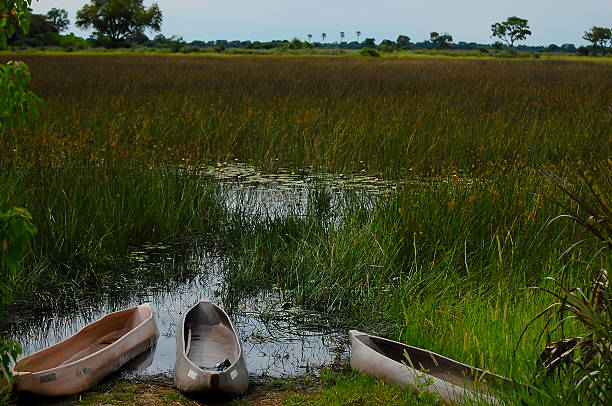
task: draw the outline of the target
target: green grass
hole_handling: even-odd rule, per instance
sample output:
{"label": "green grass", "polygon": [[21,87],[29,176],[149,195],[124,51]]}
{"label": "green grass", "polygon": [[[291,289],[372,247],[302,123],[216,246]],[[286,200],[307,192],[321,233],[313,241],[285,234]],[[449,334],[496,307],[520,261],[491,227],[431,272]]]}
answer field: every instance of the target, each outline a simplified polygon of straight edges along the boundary
{"label": "green grass", "polygon": [[191,170],[154,168],[115,161],[96,166],[69,161],[60,164],[40,161],[33,165],[12,166],[0,186],[0,207],[25,206],[34,217],[38,230],[32,249],[15,278],[9,282],[13,292],[19,295],[39,295],[58,290],[60,282],[64,289],[76,282],[76,288],[84,289],[89,279],[99,287],[114,276],[119,267],[126,269],[129,250],[148,242],[166,241],[171,244],[211,233],[216,229],[223,213],[219,188]]}
{"label": "green grass", "polygon": [[[196,168],[232,158],[248,161],[268,171],[299,169],[327,172],[360,173],[402,180],[459,179],[462,185],[502,174],[516,174],[512,181],[523,184],[521,194],[512,195],[520,201],[537,189],[532,168],[551,167],[563,171],[569,162],[595,154],[599,157],[610,156],[610,93],[603,91],[611,76],[609,66],[561,62],[405,59],[368,60],[355,58],[218,57],[111,55],[20,55],[31,65],[33,88],[49,105],[37,122],[16,131],[5,131],[0,138],[0,208],[23,206],[32,212],[39,232],[34,248],[13,286],[49,290],[39,285],[57,280],[84,280],[122,265],[129,249],[147,242],[174,241],[190,236],[202,237],[214,230],[224,244],[219,228],[225,228],[220,202],[223,198],[214,185],[202,180]],[[492,222],[485,238],[501,238],[507,244],[507,235]],[[458,262],[462,240],[447,248]],[[438,216],[451,216],[440,195]],[[439,235],[456,232],[451,226],[438,230]],[[483,233],[487,224],[478,224],[474,234]],[[410,250],[410,235],[402,248]],[[497,199],[507,207],[512,202]],[[514,233],[514,238],[529,234]]]}
{"label": "green grass", "polygon": [[[555,222],[548,225],[548,220],[559,214],[559,209],[528,189],[539,187],[541,192],[555,194],[537,175],[528,186],[519,183],[520,178],[491,178],[488,182],[460,186],[446,183],[418,184],[401,188],[387,196],[371,210],[362,208],[354,201],[349,203],[342,227],[330,228],[326,222],[331,215],[326,208],[324,191],[310,201],[306,218],[297,216],[238,227],[235,231],[232,258],[226,279],[233,291],[245,292],[279,286],[299,305],[318,310],[346,325],[380,333],[434,350],[473,365],[507,375],[527,373],[534,365],[523,360],[533,360],[538,350],[538,324],[530,330],[518,349],[519,361],[515,360],[513,352],[522,329],[551,299],[541,292],[528,290],[545,276],[556,273],[560,263],[556,258],[581,234],[571,223]],[[588,276],[568,269],[568,279],[582,283]]]}
{"label": "green grass", "polygon": [[[509,174],[467,184],[447,182],[419,183],[401,187],[387,195],[371,210],[361,206],[358,198],[349,199],[342,225],[330,228],[329,195],[322,189],[309,202],[306,217],[295,215],[285,219],[238,223],[226,280],[232,292],[252,292],[278,285],[297,305],[320,311],[346,328],[355,328],[419,346],[524,383],[531,383],[539,370],[536,362],[547,341],[559,339],[559,333],[541,336],[546,329],[544,319],[534,323],[518,341],[526,325],[555,299],[544,292],[530,287],[542,285],[544,276],[554,275],[570,286],[588,286],[591,275],[582,265],[559,259],[565,248],[586,235],[573,223],[561,220],[550,223],[563,210],[536,193],[569,204],[540,174]],[[537,383],[534,398],[547,402],[559,393],[574,396],[567,382],[551,383],[545,380]],[[588,239],[579,255],[589,259],[596,244]],[[565,336],[580,334],[579,326],[568,323]],[[526,394],[510,395],[512,403]],[[551,283],[546,288],[558,291]]]}
{"label": "green grass", "polygon": [[132,385],[120,383],[116,383],[107,393],[100,395],[90,395],[78,403],[85,405],[96,405],[102,403],[108,403],[112,402],[116,404],[119,403],[133,403],[139,391],[139,387],[136,385]]}
{"label": "green grass", "polygon": [[288,394],[283,401],[286,406],[309,405],[313,406],[318,405],[361,405],[365,406],[384,405],[402,406],[406,405],[433,405],[438,404],[435,400],[435,395],[424,393],[419,395],[408,390],[402,389],[395,385],[386,383],[382,379],[364,375],[357,372],[335,373],[328,370],[323,370],[321,376],[322,388],[311,392]]}
{"label": "green grass", "polygon": [[[282,48],[262,49],[229,48],[220,53],[211,48],[206,48],[193,52],[186,53],[178,52],[173,53],[169,48],[151,48],[138,46],[132,49],[120,48],[116,49],[94,48],[75,49],[68,51],[61,47],[29,48],[16,48],[8,53],[19,55],[48,55],[63,56],[86,55],[90,56],[127,55],[151,55],[207,57],[232,57],[250,55],[256,56],[321,57],[355,57],[359,55],[359,49],[326,48],[322,49],[317,48],[297,49]],[[612,58],[597,56],[582,56],[570,53],[564,53],[528,51],[518,51],[514,53],[504,50],[486,49],[488,51],[452,49],[446,50],[424,49],[413,49],[411,50],[396,50],[390,53],[381,53],[381,57],[402,58],[434,58],[443,59],[456,58],[490,60],[500,58],[510,58],[520,60],[537,59],[558,61],[581,62],[588,62],[608,64],[612,63]]]}

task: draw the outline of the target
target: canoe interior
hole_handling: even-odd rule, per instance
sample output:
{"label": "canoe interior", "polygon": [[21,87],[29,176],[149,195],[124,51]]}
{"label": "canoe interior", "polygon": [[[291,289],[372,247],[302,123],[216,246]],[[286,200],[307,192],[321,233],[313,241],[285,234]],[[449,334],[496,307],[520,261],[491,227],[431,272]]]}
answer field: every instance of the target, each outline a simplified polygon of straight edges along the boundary
{"label": "canoe interior", "polygon": [[[360,335],[355,337],[364,344],[379,353],[397,362],[405,364],[435,377],[462,387],[478,388],[486,392],[487,386],[498,387],[502,382],[494,375],[478,369],[457,362],[447,358],[436,355],[428,351],[418,348],[393,342],[378,337],[365,335]],[[406,358],[409,357],[410,361]]]}
{"label": "canoe interior", "polygon": [[38,372],[62,366],[80,360],[105,348],[112,344],[152,316],[152,308],[147,306],[140,306],[111,314],[81,330],[77,334],[58,344],[20,360],[15,366],[14,370],[21,372]]}
{"label": "canoe interior", "polygon": [[196,365],[204,370],[210,369],[226,360],[233,364],[237,361],[240,355],[240,347],[229,320],[225,314],[219,310],[210,302],[200,302],[186,314],[184,331],[185,337],[185,352],[187,357]]}

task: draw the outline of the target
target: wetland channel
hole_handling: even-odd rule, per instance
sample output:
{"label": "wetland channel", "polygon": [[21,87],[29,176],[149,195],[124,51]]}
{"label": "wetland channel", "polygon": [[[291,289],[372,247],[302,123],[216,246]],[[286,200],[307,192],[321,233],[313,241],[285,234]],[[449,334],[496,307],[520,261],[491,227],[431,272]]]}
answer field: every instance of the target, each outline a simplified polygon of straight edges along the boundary
{"label": "wetland channel", "polygon": [[[169,247],[161,245],[144,246],[132,251],[131,260],[138,268],[137,274],[168,274],[163,280],[134,283],[118,275],[112,286],[107,286],[94,294],[77,294],[70,306],[39,303],[31,306],[14,306],[0,325],[2,336],[18,341],[23,347],[23,357],[66,339],[88,324],[111,312],[147,302],[151,303],[160,333],[156,346],[120,371],[119,376],[126,379],[151,380],[172,378],[175,359],[175,331],[183,311],[189,308],[201,298],[209,298],[227,310],[239,331],[250,376],[261,377],[293,377],[316,372],[322,367],[345,359],[348,352],[348,328],[336,324],[317,313],[295,307],[279,288],[246,297],[233,298],[226,289],[224,277],[229,260],[195,243],[186,252],[176,253]],[[313,179],[301,174],[261,175],[254,168],[239,164],[220,164],[205,171],[223,187],[224,204],[228,211],[238,211],[247,216],[265,215],[271,218],[292,215],[306,215],[309,194],[322,184],[329,193],[331,207],[330,227],[339,226],[342,218],[342,200],[347,189],[360,195],[372,205],[383,191],[395,187],[367,177],[346,179],[342,176]]]}

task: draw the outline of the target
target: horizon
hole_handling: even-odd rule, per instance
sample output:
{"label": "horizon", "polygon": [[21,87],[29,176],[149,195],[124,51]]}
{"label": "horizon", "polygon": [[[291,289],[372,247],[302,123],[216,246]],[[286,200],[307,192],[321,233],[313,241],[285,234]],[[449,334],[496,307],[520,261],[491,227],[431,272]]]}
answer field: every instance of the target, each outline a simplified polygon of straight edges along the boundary
{"label": "horizon", "polygon": [[[497,1],[484,3],[472,0],[459,4],[450,0],[442,0],[434,5],[424,0],[413,1],[409,4],[398,4],[394,1],[382,0],[376,4],[378,12],[374,12],[361,0],[352,1],[340,0],[327,4],[320,0],[303,3],[288,4],[279,0],[265,0],[257,3],[241,0],[230,3],[213,0],[176,3],[169,0],[144,1],[145,8],[156,2],[164,15],[160,33],[167,37],[175,35],[189,42],[196,40],[205,41],[221,40],[262,41],[301,39],[306,41],[308,33],[313,35],[312,42],[321,42],[321,33],[327,33],[326,43],[340,42],[340,31],[346,32],[345,42],[357,41],[356,30],[361,31],[360,42],[367,38],[374,38],[377,44],[384,39],[395,41],[398,35],[408,35],[414,43],[428,40],[430,32],[435,31],[452,35],[454,43],[463,42],[469,43],[490,44],[498,40],[491,37],[490,25],[515,15],[528,20],[532,35],[516,45],[541,46],[571,43],[577,46],[588,44],[582,38],[583,32],[594,26],[609,26],[612,22],[612,2],[598,5],[599,0],[586,0],[579,5],[567,0],[555,2],[548,0],[537,2],[520,0],[510,5]],[[33,13],[44,14],[52,8],[63,8],[68,12],[71,25],[67,31],[86,38],[93,30],[80,30],[75,27],[76,11],[89,2],[88,0],[64,0],[60,3],[56,0],[39,0],[32,3]],[[146,35],[152,38],[159,33],[147,30]]]}

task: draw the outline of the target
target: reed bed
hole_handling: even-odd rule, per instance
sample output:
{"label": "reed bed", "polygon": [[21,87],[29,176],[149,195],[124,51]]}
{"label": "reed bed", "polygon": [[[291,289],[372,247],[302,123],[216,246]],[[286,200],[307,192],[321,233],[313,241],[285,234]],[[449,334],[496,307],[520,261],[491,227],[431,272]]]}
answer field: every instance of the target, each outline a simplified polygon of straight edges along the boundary
{"label": "reed bed", "polygon": [[129,277],[128,257],[131,249],[145,244],[164,242],[176,244],[211,233],[218,228],[223,213],[221,191],[217,185],[204,178],[196,171],[177,168],[155,168],[130,162],[102,160],[98,163],[86,163],[68,159],[63,162],[53,163],[40,156],[38,161],[12,165],[3,168],[5,174],[0,185],[0,207],[25,206],[34,216],[38,230],[32,249],[23,262],[20,272],[9,284],[13,292],[26,298],[33,295],[43,297],[55,294],[71,296],[79,289],[99,291],[112,279]]}
{"label": "reed bed", "polygon": [[602,158],[610,156],[612,145],[609,129],[612,123],[612,65],[553,61],[510,61],[458,60],[265,57],[95,56],[20,55],[29,64],[34,79],[32,89],[47,101],[49,107],[37,123],[1,141],[10,150],[17,144],[23,153],[52,155],[60,159],[75,154],[96,158],[103,150],[124,159],[143,159],[156,162],[211,161],[239,158],[269,169],[311,167],[333,172],[365,172],[395,178],[419,174],[477,173],[512,164],[538,168],[545,164],[558,166],[594,153]]}

